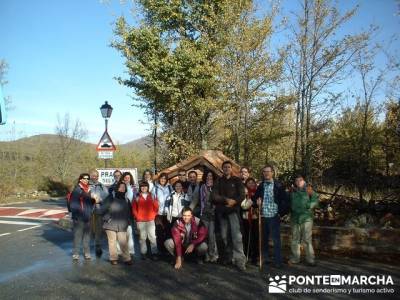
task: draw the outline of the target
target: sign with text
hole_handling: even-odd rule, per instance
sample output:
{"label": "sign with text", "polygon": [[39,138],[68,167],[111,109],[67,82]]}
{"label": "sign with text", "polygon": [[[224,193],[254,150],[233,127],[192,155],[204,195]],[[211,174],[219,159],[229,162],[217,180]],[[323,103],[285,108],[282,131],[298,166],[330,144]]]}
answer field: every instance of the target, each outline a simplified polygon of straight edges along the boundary
{"label": "sign with text", "polygon": [[115,170],[119,170],[122,172],[120,173],[129,172],[132,174],[136,187],[138,184],[138,173],[137,168],[101,168],[103,169],[97,168],[99,169],[95,169],[99,172],[99,182],[103,183],[104,185],[109,186],[113,184],[114,183],[114,179],[113,175]]}
{"label": "sign with text", "polygon": [[101,159],[112,159],[113,157],[113,151],[98,151],[98,158]]}

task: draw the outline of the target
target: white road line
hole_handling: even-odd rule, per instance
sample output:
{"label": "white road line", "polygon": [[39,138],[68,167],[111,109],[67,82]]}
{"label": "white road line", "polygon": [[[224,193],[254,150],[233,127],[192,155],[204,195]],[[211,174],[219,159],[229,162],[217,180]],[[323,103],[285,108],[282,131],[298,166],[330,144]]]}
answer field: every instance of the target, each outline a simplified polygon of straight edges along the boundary
{"label": "white road line", "polygon": [[26,222],[14,221],[10,221],[0,220],[0,224],[4,224],[19,225],[41,225],[40,223],[34,222],[36,223],[32,222]]}
{"label": "white road line", "polygon": [[47,221],[57,221],[62,218],[45,218],[37,217],[21,216],[0,216],[0,218],[18,219],[26,219],[30,220]]}
{"label": "white road line", "polygon": [[36,225],[31,227],[30,227],[18,230],[17,231],[19,232],[28,230],[36,228],[41,226],[43,225]]}
{"label": "white road line", "polygon": [[19,213],[16,215],[20,216],[28,214],[31,214],[40,212],[44,212],[47,210],[45,209],[28,209],[30,210],[26,210]]}
{"label": "white road line", "polygon": [[22,207],[6,206],[2,206],[1,205],[0,210],[11,209],[23,209],[25,210],[30,209],[34,209],[34,207]]}
{"label": "white road line", "polygon": [[0,236],[4,236],[12,234],[10,233],[2,233],[4,234],[0,234]]}
{"label": "white road line", "polygon": [[41,215],[44,216],[54,215],[57,214],[66,213],[68,212],[67,209],[60,210],[60,209],[58,210],[48,210],[43,214]]}

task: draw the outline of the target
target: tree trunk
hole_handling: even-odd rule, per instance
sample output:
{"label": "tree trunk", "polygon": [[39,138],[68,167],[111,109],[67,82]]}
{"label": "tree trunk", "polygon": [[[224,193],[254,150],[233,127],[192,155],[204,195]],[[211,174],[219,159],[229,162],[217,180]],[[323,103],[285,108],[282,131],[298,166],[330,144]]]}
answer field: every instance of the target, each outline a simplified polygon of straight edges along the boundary
{"label": "tree trunk", "polygon": [[156,110],[154,110],[153,115],[154,122],[153,137],[153,146],[154,162],[153,160],[154,168],[154,174],[156,174],[158,173],[157,166],[157,134],[158,118]]}

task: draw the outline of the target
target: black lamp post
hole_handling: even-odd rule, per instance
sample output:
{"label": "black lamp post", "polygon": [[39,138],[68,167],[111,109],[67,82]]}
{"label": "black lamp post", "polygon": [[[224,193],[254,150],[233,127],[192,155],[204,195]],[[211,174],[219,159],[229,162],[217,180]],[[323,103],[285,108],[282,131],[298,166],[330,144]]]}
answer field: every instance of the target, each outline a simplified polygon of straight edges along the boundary
{"label": "black lamp post", "polygon": [[106,100],[105,102],[100,108],[102,116],[105,120],[105,129],[106,133],[108,129],[108,120],[111,116],[112,112],[113,109],[111,105],[110,106]]}
{"label": "black lamp post", "polygon": [[[108,120],[111,116],[112,112],[113,109],[111,105],[110,106],[106,100],[105,102],[100,108],[100,109],[102,116],[105,120],[105,132],[108,132]],[[107,159],[104,160],[105,164],[105,168],[107,168]]]}

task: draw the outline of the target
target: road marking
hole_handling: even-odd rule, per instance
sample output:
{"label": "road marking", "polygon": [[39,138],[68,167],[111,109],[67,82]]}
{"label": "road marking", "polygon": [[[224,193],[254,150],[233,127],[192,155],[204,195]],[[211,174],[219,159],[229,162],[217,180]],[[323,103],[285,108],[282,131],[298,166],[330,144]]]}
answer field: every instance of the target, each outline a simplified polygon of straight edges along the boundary
{"label": "road marking", "polygon": [[23,207],[7,206],[2,206],[1,205],[0,210],[11,209],[20,209],[24,210],[31,209],[36,209],[33,207]]}
{"label": "road marking", "polygon": [[10,221],[0,220],[0,224],[4,224],[19,225],[42,225],[36,222],[35,223],[33,222],[28,222],[14,221]]}
{"label": "road marking", "polygon": [[66,213],[68,212],[67,209],[63,209],[63,210],[58,209],[56,210],[47,210],[42,216],[56,215],[57,214]]}
{"label": "road marking", "polygon": [[21,216],[0,216],[0,218],[18,219],[25,219],[41,221],[57,221],[62,218],[43,218],[37,217]]}
{"label": "road marking", "polygon": [[[19,216],[25,215],[28,214],[43,213],[47,210],[45,209],[28,209],[30,210],[26,210],[17,214]],[[42,214],[38,214],[40,215]]]}
{"label": "road marking", "polygon": [[4,236],[12,234],[10,233],[2,233],[4,234],[0,234],[0,236]]}
{"label": "road marking", "polygon": [[42,226],[43,225],[37,225],[30,227],[18,230],[18,232],[20,232],[32,229]]}

